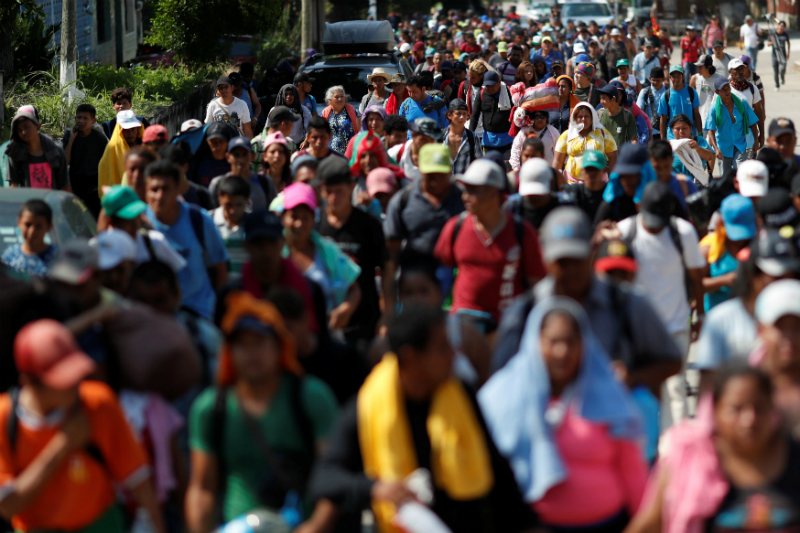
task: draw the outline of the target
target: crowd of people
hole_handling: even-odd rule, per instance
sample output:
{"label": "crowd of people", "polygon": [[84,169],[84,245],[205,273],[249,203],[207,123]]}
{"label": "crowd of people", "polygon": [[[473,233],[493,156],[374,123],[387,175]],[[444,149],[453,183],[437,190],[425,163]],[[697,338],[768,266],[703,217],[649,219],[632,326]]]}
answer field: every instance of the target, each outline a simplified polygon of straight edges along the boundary
{"label": "crowd of people", "polygon": [[[397,59],[412,75],[375,68],[365,94],[348,94],[344,86],[326,87],[324,107],[311,94],[316,80],[287,57],[273,70],[289,82],[275,85],[274,106],[265,106],[250,63],[219,79],[204,117],[191,118],[175,133],[136,114],[129,88],[114,90],[115,120],[98,126],[92,105],[78,104],[74,124],[60,142],[41,132],[40,111],[27,104],[15,109],[4,171],[8,186],[73,192],[98,223],[92,240],[54,241],[57,206],[34,194],[20,206],[17,235],[4,234],[0,294],[0,509],[7,531],[108,533],[329,532],[734,532],[800,532],[800,221],[800,165],[795,124],[786,117],[767,122],[755,52],[730,57],[717,17],[680,38],[681,60],[671,65],[672,41],[654,17],[643,28],[563,22],[555,5],[548,20],[522,23],[515,10],[388,17],[397,32]],[[774,45],[789,54],[783,26]]]}

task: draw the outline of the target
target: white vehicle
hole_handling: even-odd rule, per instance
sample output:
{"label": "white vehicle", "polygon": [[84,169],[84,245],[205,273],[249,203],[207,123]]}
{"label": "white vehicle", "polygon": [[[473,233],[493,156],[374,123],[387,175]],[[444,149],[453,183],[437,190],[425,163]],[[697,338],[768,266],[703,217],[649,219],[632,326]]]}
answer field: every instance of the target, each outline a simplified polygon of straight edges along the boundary
{"label": "white vehicle", "polygon": [[560,5],[561,9],[561,19],[565,22],[572,19],[576,25],[582,22],[588,24],[593,20],[601,27],[612,24],[614,20],[613,12],[605,0],[597,1],[590,1],[568,2]]}

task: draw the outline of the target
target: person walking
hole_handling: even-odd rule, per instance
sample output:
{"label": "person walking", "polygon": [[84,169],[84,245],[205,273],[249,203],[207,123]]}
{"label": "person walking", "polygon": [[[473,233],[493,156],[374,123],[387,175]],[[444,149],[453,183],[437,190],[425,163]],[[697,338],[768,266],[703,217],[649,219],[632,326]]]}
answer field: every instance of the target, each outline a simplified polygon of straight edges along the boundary
{"label": "person walking", "polygon": [[715,95],[714,85],[717,79],[723,78],[716,70],[712,56],[704,54],[698,60],[695,64],[697,72],[690,80],[689,86],[696,90],[700,102],[699,111],[701,119],[701,124],[705,124],[707,117],[712,105]]}
{"label": "person walking", "polygon": [[781,84],[785,84],[785,78],[786,70],[790,54],[790,40],[786,30],[786,23],[782,21],[778,23],[776,32],[771,34],[769,43],[772,48],[772,54],[771,54],[775,85],[775,91],[779,90]]}
{"label": "person walking", "polygon": [[475,111],[471,118],[469,130],[475,131],[481,118],[484,129],[482,144],[486,151],[495,151],[501,153],[505,161],[509,161],[513,138],[508,132],[513,104],[510,91],[506,83],[502,81],[498,72],[489,71],[484,76],[482,89],[477,99]]}
{"label": "person walking", "polygon": [[692,76],[697,72],[695,64],[698,60],[699,56],[703,51],[704,48],[702,40],[696,33],[695,27],[690,25],[686,27],[686,34],[680,41],[682,65],[686,74]]}
{"label": "person walking", "polygon": [[384,105],[391,93],[386,87],[391,81],[391,76],[382,68],[375,68],[371,74],[367,76],[368,83],[372,85],[373,89],[367,92],[362,99],[359,108],[359,113],[363,114],[365,109],[372,104]]}
{"label": "person walking", "polygon": [[759,49],[759,38],[761,34],[761,31],[751,15],[747,15],[744,20],[745,22],[740,28],[740,48],[744,49],[746,54],[747,55],[752,58],[752,69],[756,70],[757,56]]}
{"label": "person walking", "polygon": [[748,132],[752,134],[753,141],[753,148],[758,149],[758,133],[757,128],[758,118],[748,103],[732,93],[730,82],[725,79],[718,79],[715,83],[715,91],[718,97],[714,104],[714,108],[710,111],[704,130],[713,132],[708,138],[718,160],[722,161],[722,169],[723,175],[730,169],[736,169],[740,163],[745,160],[749,141]]}
{"label": "person walking", "polygon": [[325,101],[328,105],[319,115],[330,123],[332,134],[332,138],[330,144],[331,149],[340,154],[344,154],[350,139],[356,135],[360,130],[360,122],[355,108],[347,103],[347,96],[343,86],[338,85],[329,88],[326,92],[325,97]]}
{"label": "person walking", "polygon": [[703,32],[703,40],[707,50],[713,50],[716,46],[715,42],[719,41],[722,42],[722,47],[727,47],[727,34],[720,21],[719,15],[715,14],[711,16],[711,22],[704,27]]}

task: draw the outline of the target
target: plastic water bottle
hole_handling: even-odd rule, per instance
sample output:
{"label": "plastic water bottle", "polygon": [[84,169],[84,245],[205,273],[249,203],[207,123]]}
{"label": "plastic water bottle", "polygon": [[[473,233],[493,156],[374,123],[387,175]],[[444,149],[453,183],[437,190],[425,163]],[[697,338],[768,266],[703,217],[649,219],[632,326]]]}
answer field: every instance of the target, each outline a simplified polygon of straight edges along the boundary
{"label": "plastic water bottle", "polygon": [[273,512],[266,510],[256,510],[236,518],[215,531],[215,533],[290,533],[291,529],[281,517],[281,516]]}

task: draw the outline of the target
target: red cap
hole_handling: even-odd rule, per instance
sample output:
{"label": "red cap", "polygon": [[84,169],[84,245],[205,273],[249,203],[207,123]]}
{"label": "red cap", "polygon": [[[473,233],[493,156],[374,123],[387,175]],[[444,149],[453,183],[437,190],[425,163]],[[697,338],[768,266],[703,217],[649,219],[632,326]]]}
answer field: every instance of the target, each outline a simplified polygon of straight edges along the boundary
{"label": "red cap", "polygon": [[49,319],[43,319],[28,324],[19,331],[14,341],[14,359],[19,372],[37,378],[47,387],[58,390],[66,390],[75,386],[92,373],[95,369],[95,363],[78,346],[71,332],[62,323]]}
{"label": "red cap", "polygon": [[422,42],[416,42],[414,45],[413,50],[416,51],[425,51],[425,44]]}
{"label": "red cap", "polygon": [[158,124],[149,126],[145,129],[142,142],[147,143],[159,141],[168,141],[169,137],[168,132],[165,126]]}

